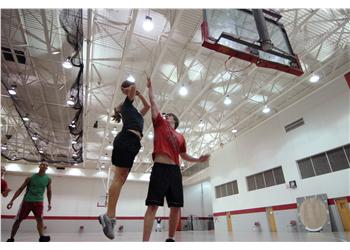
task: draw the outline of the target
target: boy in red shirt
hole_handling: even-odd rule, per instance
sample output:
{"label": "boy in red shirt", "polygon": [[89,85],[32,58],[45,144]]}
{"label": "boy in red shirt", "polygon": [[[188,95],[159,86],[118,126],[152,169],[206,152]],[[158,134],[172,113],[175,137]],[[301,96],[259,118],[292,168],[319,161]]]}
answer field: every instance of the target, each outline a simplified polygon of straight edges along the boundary
{"label": "boy in red shirt", "polygon": [[151,107],[152,120],[154,129],[154,150],[152,154],[154,163],[151,174],[146,204],[148,207],[145,214],[143,236],[143,241],[149,241],[153,224],[158,207],[163,205],[165,196],[170,209],[168,238],[166,242],[173,242],[177,225],[179,220],[180,210],[183,205],[183,195],[182,176],[179,165],[179,154],[185,161],[198,162],[204,162],[209,159],[209,155],[203,155],[198,158],[194,158],[186,153],[186,143],[183,135],[175,131],[179,124],[179,120],[174,114],[170,113],[166,114],[164,119],[160,113],[153,92],[151,81],[147,77],[147,86],[149,90],[149,96]]}

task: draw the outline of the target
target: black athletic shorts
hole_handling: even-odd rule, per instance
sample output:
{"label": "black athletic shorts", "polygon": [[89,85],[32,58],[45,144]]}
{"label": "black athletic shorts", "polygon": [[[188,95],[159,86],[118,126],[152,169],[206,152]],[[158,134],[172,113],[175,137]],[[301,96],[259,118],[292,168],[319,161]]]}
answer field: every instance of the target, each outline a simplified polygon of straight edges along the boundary
{"label": "black athletic shorts", "polygon": [[126,130],[127,131],[121,131],[115,138],[113,144],[112,159],[112,164],[117,167],[127,168],[131,169],[132,166],[135,158],[139,151],[141,147],[140,140],[138,136],[134,133],[130,131]]}
{"label": "black athletic shorts", "polygon": [[163,206],[164,202],[164,197],[166,197],[168,207],[183,207],[183,194],[182,175],[179,166],[175,165],[158,163],[156,162],[152,169],[146,201],[146,206],[155,205],[159,206]]}

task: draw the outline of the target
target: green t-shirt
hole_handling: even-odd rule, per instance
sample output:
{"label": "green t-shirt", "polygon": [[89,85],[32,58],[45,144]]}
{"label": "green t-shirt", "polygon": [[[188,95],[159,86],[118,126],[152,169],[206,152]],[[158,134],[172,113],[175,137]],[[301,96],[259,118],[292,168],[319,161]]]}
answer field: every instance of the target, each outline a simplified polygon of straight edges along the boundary
{"label": "green t-shirt", "polygon": [[24,197],[24,201],[35,202],[39,202],[44,200],[44,197],[45,189],[48,185],[50,180],[49,176],[45,174],[46,175],[41,176],[37,174],[35,174],[31,176],[27,189],[26,193]]}

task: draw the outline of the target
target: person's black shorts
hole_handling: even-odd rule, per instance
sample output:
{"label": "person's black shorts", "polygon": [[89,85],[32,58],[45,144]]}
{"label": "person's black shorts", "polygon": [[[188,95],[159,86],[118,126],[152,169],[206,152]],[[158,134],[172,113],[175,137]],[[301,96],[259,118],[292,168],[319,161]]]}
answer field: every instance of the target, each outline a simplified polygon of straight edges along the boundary
{"label": "person's black shorts", "polygon": [[163,206],[164,202],[164,198],[165,196],[169,207],[183,207],[183,194],[182,175],[179,166],[175,165],[165,164],[159,163],[155,163],[152,169],[146,201],[146,206],[155,205],[159,206]]}
{"label": "person's black shorts", "polygon": [[135,158],[139,151],[141,147],[140,140],[138,136],[134,133],[129,131],[121,131],[115,138],[113,144],[112,159],[112,164],[117,167],[127,168],[131,169],[132,166]]}

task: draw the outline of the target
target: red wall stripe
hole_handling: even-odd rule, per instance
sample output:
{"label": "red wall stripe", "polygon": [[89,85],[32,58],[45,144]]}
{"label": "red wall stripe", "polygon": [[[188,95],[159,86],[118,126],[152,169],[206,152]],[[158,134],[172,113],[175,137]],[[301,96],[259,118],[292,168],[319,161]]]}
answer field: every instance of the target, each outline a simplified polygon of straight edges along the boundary
{"label": "red wall stripe", "polygon": [[[220,216],[226,216],[226,213],[230,213],[231,215],[240,214],[247,214],[251,213],[264,212],[266,211],[266,207],[260,207],[258,208],[254,208],[221,212],[214,213],[213,216],[219,217]],[[44,220],[97,220],[97,216],[44,216]],[[297,209],[297,203],[291,203],[290,204],[286,204],[271,206],[274,211],[288,210],[291,209]],[[120,216],[115,218],[121,220],[144,220],[144,216]],[[345,197],[341,197],[331,198],[327,199],[328,205],[335,205],[334,199],[341,198],[346,198],[350,204],[350,195]],[[15,215],[1,215],[1,219],[11,219],[15,218]],[[209,217],[196,217],[196,219],[203,220],[209,220]],[[168,220],[170,217],[159,217],[164,220]],[[28,219],[35,219],[35,216],[28,216]],[[189,217],[181,217],[181,220],[185,220]]]}
{"label": "red wall stripe", "polygon": [[[265,212],[266,208],[267,207],[258,207],[260,208],[255,208],[239,210],[236,210],[224,212],[220,212],[214,213],[214,216],[218,217],[221,216],[226,216],[226,212],[227,214],[228,212],[232,215],[237,214],[244,214],[261,212]],[[289,204],[285,204],[272,206],[272,209],[275,211],[286,210],[293,209],[297,209],[297,203],[291,203]],[[327,200],[328,204],[329,205],[333,205],[335,204],[334,199],[341,198],[347,198],[347,200],[350,204],[350,196],[345,196],[347,197],[343,197],[331,198]]]}
{"label": "red wall stripe", "polygon": [[344,76],[349,88],[350,88],[350,72],[349,72],[344,75]]}

